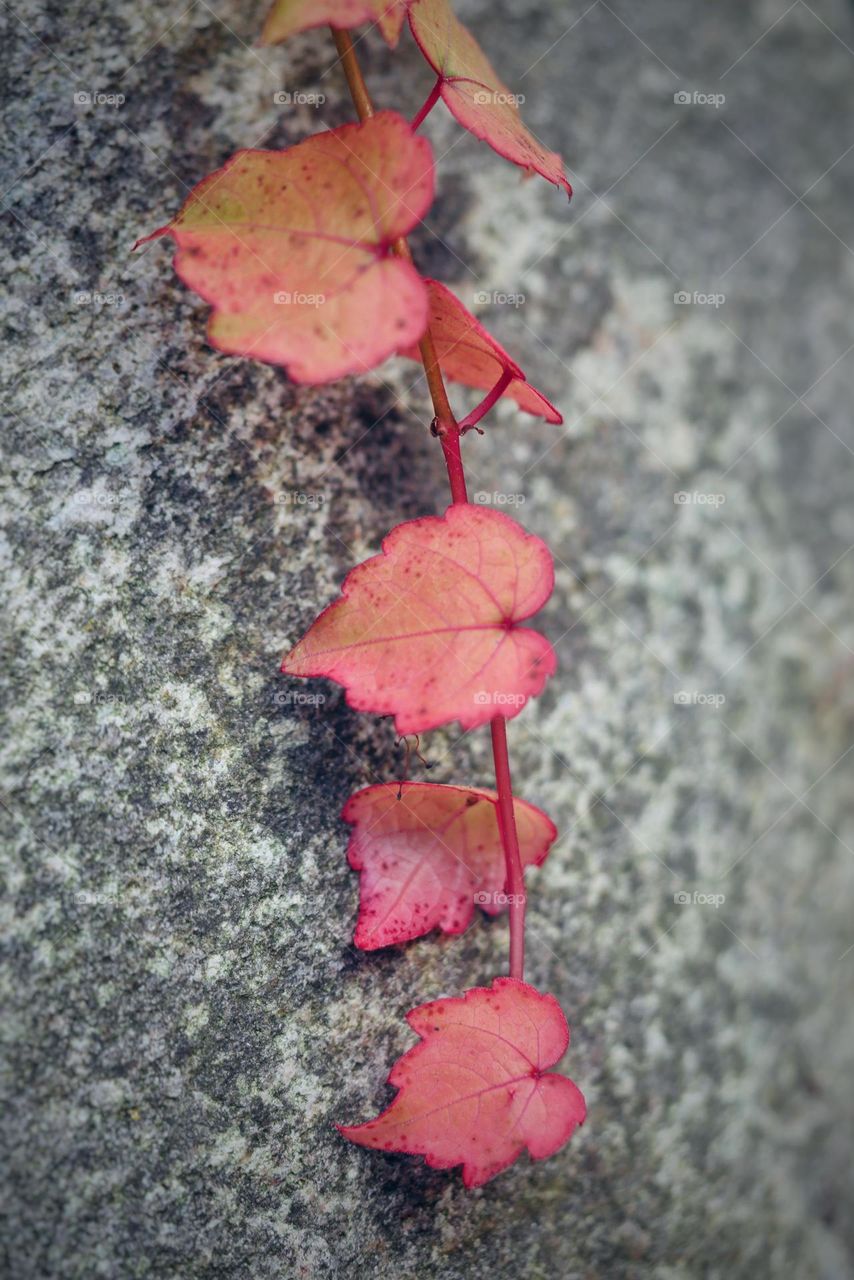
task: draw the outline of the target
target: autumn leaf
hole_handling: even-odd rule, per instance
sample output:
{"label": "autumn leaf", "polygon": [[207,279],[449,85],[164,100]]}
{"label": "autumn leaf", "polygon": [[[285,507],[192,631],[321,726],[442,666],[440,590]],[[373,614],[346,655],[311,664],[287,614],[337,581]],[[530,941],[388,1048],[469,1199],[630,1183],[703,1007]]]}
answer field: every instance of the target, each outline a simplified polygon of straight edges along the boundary
{"label": "autumn leaf", "polygon": [[408,6],[408,0],[277,0],[268,15],[263,28],[261,41],[264,45],[278,43],[303,30],[322,25],[330,25],[336,28],[347,29],[367,23],[377,23],[389,46],[396,47]]}
{"label": "autumn leaf", "polygon": [[[416,938],[437,927],[449,934],[462,933],[471,922],[475,903],[492,916],[506,909],[509,900],[504,892],[506,870],[497,814],[497,793],[489,790],[424,783],[370,785],[349,797],[341,816],[354,827],[348,847],[348,861],[360,874],[360,913],[354,937],[355,946],[368,951]],[[538,808],[515,797],[514,813],[523,867],[541,865],[557,833],[549,818]]]}
{"label": "autumn leaf", "polygon": [[348,703],[357,710],[394,715],[399,734],[418,733],[458,719],[464,731],[485,723],[494,716],[515,717],[530,697],[538,695],[556,666],[554,651],[542,634],[518,625],[539,609],[553,590],[553,561],[546,545],[506,515],[487,508],[463,504],[450,507],[443,517],[425,517],[400,524],[384,540],[381,553],[353,569],[343,583],[341,599],[328,606],[282,663],[282,671],[293,675],[331,677],[346,687]]}
{"label": "autumn leaf", "polygon": [[533,1159],[544,1159],[558,1151],[586,1116],[583,1095],[569,1078],[546,1070],[558,1062],[569,1045],[569,1028],[557,1000],[514,978],[496,978],[490,988],[473,988],[461,998],[442,999],[416,1008],[407,1015],[407,1022],[422,1039],[393,1066],[387,1082],[400,1090],[390,1106],[374,1120],[356,1126],[337,1126],[350,1141],[373,1149],[423,1155],[429,1167],[446,1169],[462,1163],[465,1186],[481,1186],[515,1161],[526,1147]]}
{"label": "autumn leaf", "polygon": [[[495,387],[502,378],[509,378],[501,393],[514,400],[524,411],[544,418],[551,423],[563,423],[562,415],[542,394],[527,382],[525,374],[503,348],[445,285],[428,278],[429,308],[429,326],[441,369],[452,380],[487,391]],[[416,344],[401,352],[408,358],[418,360],[420,355]]]}
{"label": "autumn leaf", "polygon": [[395,112],[381,112],[363,124],[351,124],[314,136],[285,151],[242,150],[193,190],[175,220],[145,239],[171,234],[178,246],[174,265],[181,279],[215,307],[209,326],[209,341],[221,350],[284,365],[295,381],[317,383],[373,368],[405,344],[419,341],[427,324],[427,293],[424,283],[410,263],[391,255],[392,242],[420,221],[433,199],[433,165],[430,144],[414,135],[407,122]]}
{"label": "autumn leaf", "polygon": [[441,96],[459,123],[506,158],[530,171],[536,171],[571,195],[571,188],[565,176],[560,156],[545,149],[522,123],[517,98],[500,80],[485,54],[469,31],[455,16],[447,0],[414,0],[409,11],[409,22],[416,41],[439,78]]}

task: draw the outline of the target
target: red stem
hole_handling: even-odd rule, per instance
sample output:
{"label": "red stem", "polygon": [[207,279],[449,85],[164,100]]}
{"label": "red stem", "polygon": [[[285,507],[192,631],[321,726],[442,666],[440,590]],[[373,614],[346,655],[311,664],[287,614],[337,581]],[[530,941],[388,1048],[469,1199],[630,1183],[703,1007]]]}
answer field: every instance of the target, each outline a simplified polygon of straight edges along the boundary
{"label": "red stem", "polygon": [[510,976],[522,980],[524,971],[524,943],[526,900],[524,880],[515,821],[514,805],[508,753],[505,718],[500,715],[491,720],[491,734],[497,786],[499,827],[505,854],[506,872],[506,891],[510,898],[509,912],[510,928]]}
{"label": "red stem", "polygon": [[438,433],[443,451],[450,487],[453,504],[466,504],[468,500],[466,482],[460,447],[460,428],[455,422],[452,427],[443,431],[439,429]]}
{"label": "red stem", "polygon": [[459,422],[460,433],[464,434],[475,426],[493,406],[513,379],[514,375],[509,369],[505,369],[496,383],[476,408]]}
{"label": "red stem", "polygon": [[[491,722],[493,755],[498,795],[499,827],[505,859],[507,892],[511,897],[509,916],[510,940],[510,976],[522,980],[524,971],[525,896],[523,875],[516,828],[511,777],[507,745],[505,717],[496,715]],[[467,489],[460,447],[461,429],[452,412],[429,326],[419,346],[435,414],[434,429],[442,446],[453,502],[457,505],[467,503]],[[375,113],[348,31],[331,28],[339,56],[359,118],[364,121]],[[406,240],[402,238],[394,246],[394,253],[411,261],[411,254]],[[438,96],[442,81],[438,81],[427,102],[431,107]],[[486,398],[497,397],[499,382]],[[426,113],[423,107],[416,120],[420,123]]]}
{"label": "red stem", "polygon": [[411,125],[412,130],[416,131],[435,105],[440,96],[444,78],[439,76],[424,103],[412,120]]}

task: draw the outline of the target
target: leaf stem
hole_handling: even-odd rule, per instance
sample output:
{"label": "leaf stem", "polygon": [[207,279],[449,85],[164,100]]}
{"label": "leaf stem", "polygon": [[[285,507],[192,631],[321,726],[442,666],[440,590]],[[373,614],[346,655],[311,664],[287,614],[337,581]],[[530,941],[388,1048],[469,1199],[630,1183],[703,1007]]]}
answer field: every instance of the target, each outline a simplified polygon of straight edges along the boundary
{"label": "leaf stem", "polygon": [[469,430],[475,427],[480,420],[493,406],[502,395],[504,391],[515,376],[511,370],[505,369],[496,383],[476,408],[459,422],[460,433],[464,435]]}
{"label": "leaf stem", "polygon": [[411,127],[413,131],[417,131],[421,124],[433,108],[440,97],[442,86],[444,82],[444,77],[440,75],[437,79],[424,103],[412,120]]}
{"label": "leaf stem", "polygon": [[[522,980],[524,967],[525,890],[515,820],[511,775],[508,755],[505,718],[500,715],[491,720],[493,756],[499,802],[499,827],[505,859],[507,891],[511,898],[509,917],[510,939],[510,976]],[[454,416],[448,397],[429,325],[418,345],[435,414],[434,431],[442,446],[453,503],[468,503],[467,489],[460,447],[461,429]],[[374,108],[349,32],[330,28],[356,111],[361,122],[373,116]],[[401,238],[393,246],[394,254],[412,263],[411,251],[405,238]],[[437,81],[434,93],[437,98],[442,81]],[[483,404],[495,393],[500,395],[494,387]],[[427,112],[422,107],[419,122]]]}

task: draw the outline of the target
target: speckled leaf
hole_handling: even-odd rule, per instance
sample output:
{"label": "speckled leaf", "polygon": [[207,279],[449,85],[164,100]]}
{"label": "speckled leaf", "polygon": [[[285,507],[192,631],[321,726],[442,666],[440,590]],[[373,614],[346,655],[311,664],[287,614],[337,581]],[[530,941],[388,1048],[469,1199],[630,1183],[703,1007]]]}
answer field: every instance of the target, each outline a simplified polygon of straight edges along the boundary
{"label": "speckled leaf", "polygon": [[318,383],[374,367],[404,344],[418,341],[427,323],[427,289],[412,265],[391,255],[391,243],[420,221],[433,199],[433,165],[430,144],[414,135],[405,119],[393,112],[383,112],[363,124],[347,125],[312,137],[286,151],[241,151],[194,189],[174,221],[145,239],[171,233],[178,246],[174,267],[183,280],[214,306],[208,340],[221,350],[285,365],[295,381]]}
{"label": "speckled leaf", "polygon": [[[351,867],[360,873],[360,913],[354,937],[355,945],[367,951],[417,938],[436,927],[447,933],[462,933],[471,922],[475,903],[492,916],[506,909],[508,900],[504,892],[506,869],[497,816],[497,793],[487,790],[434,784],[405,782],[368,786],[349,798],[341,816],[354,827],[347,851]],[[514,807],[522,867],[541,865],[558,832],[543,810],[515,798]]]}
{"label": "speckled leaf", "polygon": [[426,517],[401,524],[385,538],[381,553],[353,569],[342,584],[342,598],[328,606],[282,663],[282,671],[296,676],[329,676],[345,686],[349,704],[358,710],[394,715],[399,734],[415,733],[457,720],[465,731],[500,715],[510,718],[518,714],[529,697],[537,695],[556,666],[554,652],[542,634],[518,625],[538,610],[551,593],[554,578],[552,558],[545,544],[504,514],[482,507],[456,504],[441,517]]}
{"label": "speckled leaf", "polygon": [[571,194],[571,188],[565,176],[560,156],[547,150],[522,123],[516,96],[500,80],[485,54],[467,28],[456,18],[447,0],[414,0],[409,12],[410,25],[414,36],[427,60],[441,79],[441,96],[459,123],[506,158],[530,171],[535,171]]}
{"label": "speckled leaf", "polygon": [[[489,392],[507,372],[512,379],[501,393],[514,400],[521,409],[553,423],[562,423],[563,417],[544,395],[528,383],[523,371],[503,348],[445,285],[433,280],[426,280],[429,296],[429,326],[441,368],[449,379]],[[402,353],[409,358],[419,360],[418,346],[414,344]]]}
{"label": "speckled leaf", "polygon": [[398,1059],[387,1080],[400,1091],[388,1108],[374,1120],[356,1126],[339,1126],[339,1131],[351,1141],[373,1149],[423,1155],[430,1167],[446,1169],[462,1163],[465,1186],[481,1186],[515,1161],[526,1148],[535,1160],[553,1155],[584,1120],[586,1111],[583,1095],[569,1078],[546,1070],[558,1062],[569,1045],[569,1028],[556,998],[515,979],[497,978],[490,988],[473,988],[461,998],[440,999],[411,1011],[406,1019],[422,1041]]}
{"label": "speckled leaf", "polygon": [[376,23],[390,47],[396,46],[408,6],[408,0],[277,0],[267,16],[262,33],[262,44],[278,43],[303,30],[323,25],[346,29],[369,23]]}

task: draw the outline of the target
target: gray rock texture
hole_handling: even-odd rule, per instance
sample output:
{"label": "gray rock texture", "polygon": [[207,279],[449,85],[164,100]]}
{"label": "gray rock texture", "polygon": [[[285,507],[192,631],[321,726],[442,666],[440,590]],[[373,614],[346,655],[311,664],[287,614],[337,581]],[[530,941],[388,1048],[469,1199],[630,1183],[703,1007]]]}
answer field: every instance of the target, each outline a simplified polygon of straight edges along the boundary
{"label": "gray rock texture", "polygon": [[[553,814],[561,839],[531,885],[528,979],[559,996],[574,1029],[565,1067],[588,1095],[589,1123],[554,1160],[518,1165],[473,1194],[452,1174],[345,1145],[332,1124],[368,1118],[389,1099],[387,1068],[413,1041],[402,1017],[416,1003],[487,981],[506,969],[506,923],[480,920],[466,934],[365,957],[350,947],[357,900],[338,811],[350,791],[402,769],[391,724],[353,713],[332,684],[306,685],[277,676],[278,658],[395,522],[444,507],[447,484],[416,367],[402,363],[315,391],[205,345],[205,305],[174,278],[165,241],[131,256],[134,239],[169,219],[189,187],[244,145],[281,146],[353,116],[324,30],[272,50],[253,47],[265,5],[227,0],[9,3],[0,16],[8,98],[4,130],[3,502],[8,729],[3,737],[5,1275],[33,1278],[500,1277],[829,1278],[852,1276],[852,1080],[854,655],[851,376],[854,365],[854,12],[840,0],[471,1],[460,8],[524,103],[532,129],[566,156],[577,194],[570,206],[542,180],[527,181],[437,109],[425,126],[440,161],[439,199],[414,244],[422,268],[454,285],[567,415],[561,430],[503,408],[464,448],[473,490],[547,538],[557,559],[557,588],[540,621],[558,649],[560,673],[509,730],[518,791]],[[394,56],[370,34],[359,45],[377,102],[414,112],[431,81],[408,36]],[[436,780],[491,782],[488,735],[444,731],[422,743]],[[279,90],[325,95],[321,106],[275,104]]]}

